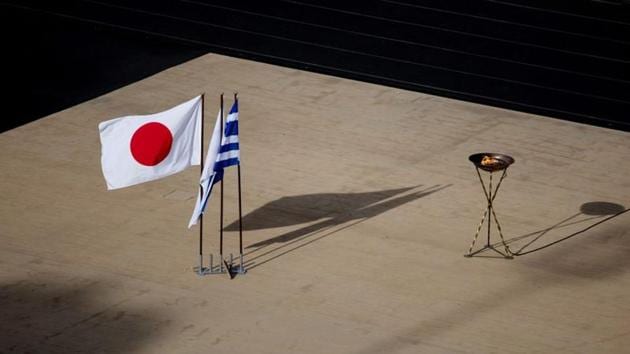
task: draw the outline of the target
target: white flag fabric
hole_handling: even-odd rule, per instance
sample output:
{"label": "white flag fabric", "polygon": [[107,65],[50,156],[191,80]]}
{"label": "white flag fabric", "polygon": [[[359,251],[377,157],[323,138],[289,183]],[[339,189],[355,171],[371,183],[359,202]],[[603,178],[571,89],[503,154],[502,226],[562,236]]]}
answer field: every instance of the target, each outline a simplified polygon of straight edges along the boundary
{"label": "white flag fabric", "polygon": [[224,175],[224,169],[228,167],[240,164],[240,151],[238,121],[238,100],[235,100],[228,115],[223,133],[222,135],[220,127],[222,118],[221,112],[219,112],[204,165],[200,181],[201,190],[198,196],[193,213],[189,222],[189,228],[196,224],[199,218],[204,212],[214,184],[222,180]]}
{"label": "white flag fabric", "polygon": [[201,175],[200,182],[201,188],[204,193],[199,192],[198,195],[193,213],[189,222],[188,228],[196,225],[199,218],[203,211],[203,207],[206,203],[209,196],[210,188],[213,184],[216,173],[213,168],[216,160],[219,153],[221,137],[221,121],[222,119],[221,112],[219,112],[217,118],[204,164],[204,169]]}
{"label": "white flag fabric", "polygon": [[134,116],[127,116],[106,121],[99,124],[100,139],[102,147],[101,156],[102,170],[109,190],[131,186],[137,184],[162,178],[179,172],[193,165],[199,165],[201,160],[201,124],[202,108],[201,95],[166,111],[150,115]]}
{"label": "white flag fabric", "polygon": [[218,156],[221,144],[221,112],[219,112],[216,120],[215,125],[207,153],[204,163],[204,168],[201,175],[200,180],[200,185],[205,185],[211,179],[214,174],[214,165]]}

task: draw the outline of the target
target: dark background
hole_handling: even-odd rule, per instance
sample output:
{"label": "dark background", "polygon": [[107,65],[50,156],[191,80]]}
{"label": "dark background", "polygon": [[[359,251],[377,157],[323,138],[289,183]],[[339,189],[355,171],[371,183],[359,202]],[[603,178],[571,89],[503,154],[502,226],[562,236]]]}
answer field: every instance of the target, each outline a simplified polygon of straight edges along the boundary
{"label": "dark background", "polygon": [[0,128],[4,131],[87,100],[208,52],[212,52],[518,110],[601,126],[630,131],[630,6],[619,0],[602,1],[582,0],[567,1],[517,0],[476,1],[452,0],[390,0],[351,2],[336,0],[296,1],[172,0],[34,1],[0,1],[0,29],[2,34],[3,102],[5,111]]}

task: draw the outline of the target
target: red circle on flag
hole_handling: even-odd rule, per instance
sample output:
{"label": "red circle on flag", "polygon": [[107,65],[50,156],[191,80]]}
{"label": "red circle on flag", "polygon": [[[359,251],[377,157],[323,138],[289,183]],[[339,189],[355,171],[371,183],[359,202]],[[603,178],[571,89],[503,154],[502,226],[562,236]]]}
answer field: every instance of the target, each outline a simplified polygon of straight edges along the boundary
{"label": "red circle on flag", "polygon": [[165,159],[168,155],[171,149],[173,138],[169,129],[163,124],[156,122],[152,122],[144,125],[136,130],[131,139],[130,148],[133,158],[139,163],[146,166],[155,166]]}

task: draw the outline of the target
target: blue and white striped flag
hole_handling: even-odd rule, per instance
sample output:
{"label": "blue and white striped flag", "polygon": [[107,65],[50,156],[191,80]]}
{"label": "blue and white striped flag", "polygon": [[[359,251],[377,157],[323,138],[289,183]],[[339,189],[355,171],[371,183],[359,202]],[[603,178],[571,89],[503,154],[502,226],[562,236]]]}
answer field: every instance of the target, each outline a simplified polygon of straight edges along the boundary
{"label": "blue and white striped flag", "polygon": [[231,166],[240,164],[239,134],[238,119],[238,100],[235,100],[226,119],[226,123],[224,131],[223,139],[215,167],[215,171],[219,170],[223,171],[224,168]]}
{"label": "blue and white striped flag", "polygon": [[232,166],[240,164],[240,154],[238,128],[238,100],[235,100],[227,117],[223,135],[220,131],[221,121],[221,113],[218,115],[206,158],[203,172],[200,179],[200,183],[203,193],[200,190],[188,227],[196,225],[199,218],[204,212],[212,190],[213,185],[217,183],[223,179],[224,171],[226,167]]}

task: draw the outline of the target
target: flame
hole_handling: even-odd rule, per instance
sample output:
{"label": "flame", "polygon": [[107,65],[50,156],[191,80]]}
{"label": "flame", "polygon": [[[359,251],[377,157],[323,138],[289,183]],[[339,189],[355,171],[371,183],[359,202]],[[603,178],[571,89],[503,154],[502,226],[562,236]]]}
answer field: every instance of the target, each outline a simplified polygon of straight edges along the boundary
{"label": "flame", "polygon": [[496,164],[500,162],[498,159],[485,155],[482,159],[481,161],[481,165],[484,166],[490,166]]}

